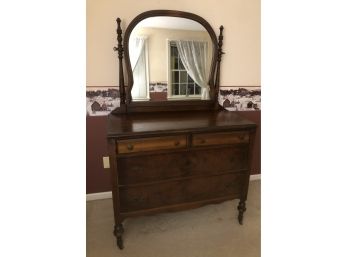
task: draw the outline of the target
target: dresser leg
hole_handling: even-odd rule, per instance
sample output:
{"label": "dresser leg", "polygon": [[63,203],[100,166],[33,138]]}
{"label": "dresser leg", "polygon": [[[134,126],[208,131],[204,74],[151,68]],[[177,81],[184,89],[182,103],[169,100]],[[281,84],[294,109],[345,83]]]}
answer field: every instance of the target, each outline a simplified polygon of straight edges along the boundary
{"label": "dresser leg", "polygon": [[119,224],[114,226],[114,235],[116,236],[117,242],[117,246],[122,250],[124,248],[123,243],[122,234],[123,236],[124,229],[122,223]]}
{"label": "dresser leg", "polygon": [[243,214],[246,210],[245,203],[245,201],[240,201],[238,207],[239,214],[238,217],[239,224],[242,225],[243,223]]}

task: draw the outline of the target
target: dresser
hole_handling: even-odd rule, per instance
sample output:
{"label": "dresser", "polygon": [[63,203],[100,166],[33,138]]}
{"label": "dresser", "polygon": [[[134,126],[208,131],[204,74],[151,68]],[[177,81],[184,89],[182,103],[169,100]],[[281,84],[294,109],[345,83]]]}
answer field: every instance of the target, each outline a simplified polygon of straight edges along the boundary
{"label": "dresser", "polygon": [[[107,136],[110,161],[114,215],[115,222],[114,231],[119,249],[124,248],[122,236],[125,230],[122,223],[126,218],[172,211],[177,211],[195,208],[208,204],[214,204],[233,199],[239,199],[238,209],[235,216],[242,225],[246,204],[256,124],[240,117],[237,113],[224,110],[219,104],[220,66],[222,56],[223,34],[223,26],[219,27],[220,33],[217,38],[214,30],[206,20],[196,14],[173,10],[150,10],[136,16],[128,25],[123,38],[120,18],[117,19],[117,46],[113,49],[118,52],[120,106],[112,111],[108,118],[108,129]],[[149,81],[155,81],[160,69],[164,72],[162,78],[167,77],[168,81],[159,83],[166,89],[162,93],[161,101],[149,98],[150,85]],[[161,31],[158,35],[154,32],[144,36],[147,29],[145,24],[161,25]],[[164,40],[175,36],[181,39],[171,42]],[[128,86],[125,85],[123,64],[124,62]],[[187,31],[184,36],[176,33],[178,29]],[[153,45],[157,37],[163,40]],[[148,55],[153,59],[148,60],[149,66],[146,66]],[[165,46],[169,46],[161,50],[159,46]],[[209,72],[204,71],[210,66]]]}
{"label": "dresser", "polygon": [[253,143],[256,125],[249,121],[242,118],[235,113],[222,110],[214,111],[199,111],[140,113],[113,115],[109,115],[108,132],[108,139],[109,155],[111,159],[112,186],[114,213],[116,222],[114,232],[119,247],[123,249],[122,235],[124,231],[122,224],[123,220],[129,217],[189,209],[233,199],[240,199],[238,207],[238,221],[242,224],[248,190]]}

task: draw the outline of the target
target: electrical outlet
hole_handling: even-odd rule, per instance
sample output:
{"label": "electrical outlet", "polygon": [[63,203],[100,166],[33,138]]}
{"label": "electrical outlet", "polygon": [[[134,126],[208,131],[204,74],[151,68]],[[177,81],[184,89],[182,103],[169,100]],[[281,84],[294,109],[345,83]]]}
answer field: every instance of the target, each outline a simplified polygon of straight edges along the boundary
{"label": "electrical outlet", "polygon": [[110,168],[110,165],[109,156],[104,156],[103,159],[103,165],[104,169],[106,169]]}

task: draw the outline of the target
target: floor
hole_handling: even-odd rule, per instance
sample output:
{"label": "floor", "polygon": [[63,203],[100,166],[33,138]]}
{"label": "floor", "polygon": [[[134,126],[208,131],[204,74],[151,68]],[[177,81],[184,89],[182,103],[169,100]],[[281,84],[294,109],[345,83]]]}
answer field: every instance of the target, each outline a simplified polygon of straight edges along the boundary
{"label": "floor", "polygon": [[119,256],[134,257],[224,257],[232,256],[256,257],[261,255],[260,239],[261,235],[261,223],[260,219],[261,213],[260,192],[261,180],[250,181],[248,200],[246,205],[247,209],[244,215],[244,224],[240,226],[237,220],[237,210],[238,200],[228,201],[220,204],[210,205],[201,208],[185,211],[128,219],[124,221],[124,250],[119,250],[116,245],[116,241],[113,235],[113,212],[111,199],[91,201],[87,202],[87,257],[115,257]]}

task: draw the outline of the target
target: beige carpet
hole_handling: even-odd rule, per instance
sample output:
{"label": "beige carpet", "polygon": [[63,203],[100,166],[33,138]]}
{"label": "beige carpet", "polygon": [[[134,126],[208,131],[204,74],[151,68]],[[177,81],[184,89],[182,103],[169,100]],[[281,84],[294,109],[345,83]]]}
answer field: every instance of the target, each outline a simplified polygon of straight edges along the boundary
{"label": "beige carpet", "polygon": [[87,257],[115,257],[119,256],[132,257],[243,257],[255,257],[260,256],[260,230],[261,226],[260,219],[260,180],[250,182],[247,210],[244,215],[244,224],[240,226],[237,220],[237,210],[238,200],[228,201],[220,204],[210,205],[200,208],[182,212],[168,213],[151,216],[128,219],[124,221],[124,250],[118,250],[113,232],[113,222],[112,199],[92,201],[87,202]]}

